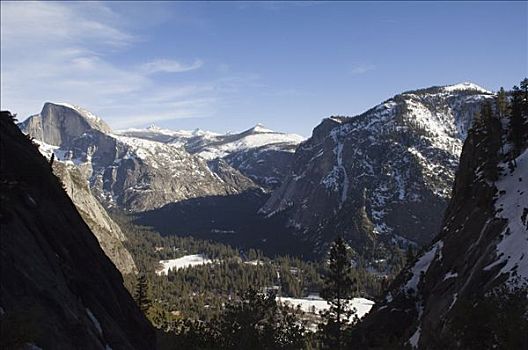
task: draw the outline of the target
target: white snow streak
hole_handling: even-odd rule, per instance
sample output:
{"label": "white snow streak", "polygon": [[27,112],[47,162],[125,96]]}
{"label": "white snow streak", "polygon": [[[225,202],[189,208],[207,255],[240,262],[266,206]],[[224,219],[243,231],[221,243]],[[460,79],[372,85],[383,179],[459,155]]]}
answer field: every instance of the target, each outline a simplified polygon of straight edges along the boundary
{"label": "white snow streak", "polygon": [[437,254],[441,254],[441,250],[443,246],[443,241],[439,241],[433,245],[431,249],[422,255],[414,265],[411,270],[412,276],[406,284],[404,288],[406,292],[410,291],[411,289],[417,292],[417,288],[420,280],[421,275],[427,271],[430,265]]}
{"label": "white snow streak", "polygon": [[[528,148],[516,160],[517,166],[512,173],[506,170],[507,174],[502,177],[496,184],[498,190],[499,196],[494,206],[498,212],[497,216],[509,220],[501,241],[497,246],[497,254],[499,258],[497,262],[506,262],[505,266],[501,269],[501,273],[509,273],[511,278],[516,274],[524,279],[528,281]],[[507,165],[502,165],[507,169]]]}
{"label": "white snow streak", "polygon": [[94,315],[89,308],[85,308],[87,314],[92,322],[96,328],[100,336],[102,336],[103,332],[102,328],[100,323]]}

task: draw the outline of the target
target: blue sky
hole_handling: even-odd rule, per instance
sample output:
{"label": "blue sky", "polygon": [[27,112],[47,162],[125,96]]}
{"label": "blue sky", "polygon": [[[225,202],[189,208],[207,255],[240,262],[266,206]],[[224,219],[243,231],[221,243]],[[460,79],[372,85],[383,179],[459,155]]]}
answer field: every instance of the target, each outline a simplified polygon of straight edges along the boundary
{"label": "blue sky", "polygon": [[314,3],[178,2],[145,3],[137,2],[41,3],[1,1],[1,107],[19,113],[19,120],[39,111],[45,101],[68,102],[82,106],[98,114],[114,128],[143,127],[153,123],[163,127],[191,129],[200,128],[221,132],[244,130],[259,122],[270,128],[308,136],[322,118],[332,115],[355,115],[400,92],[415,88],[471,81],[491,90],[512,86],[528,75],[528,7],[526,2],[318,2]]}

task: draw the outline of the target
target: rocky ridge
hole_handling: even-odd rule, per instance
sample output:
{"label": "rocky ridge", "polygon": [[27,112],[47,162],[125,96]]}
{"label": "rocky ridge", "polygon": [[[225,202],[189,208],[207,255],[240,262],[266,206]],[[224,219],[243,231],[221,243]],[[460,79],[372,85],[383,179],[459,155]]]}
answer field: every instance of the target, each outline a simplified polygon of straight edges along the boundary
{"label": "rocky ridge", "polygon": [[240,133],[219,134],[197,129],[193,131],[173,130],[162,129],[152,126],[146,129],[130,129],[118,131],[121,135],[139,138],[153,140],[170,144],[180,145],[186,149],[189,153],[197,155],[206,160],[222,160],[261,186],[267,189],[272,189],[277,187],[289,170],[290,162],[297,146],[305,139],[298,135],[278,132],[265,128],[261,123]]}
{"label": "rocky ridge", "polygon": [[493,98],[494,94],[473,84],[465,83],[443,87],[435,87],[402,93],[356,117],[332,117],[326,119],[314,129],[312,136],[298,147],[293,160],[292,169],[283,182],[260,211],[263,215],[272,216],[280,212],[286,212],[289,218],[289,225],[297,229],[300,237],[314,242],[322,252],[338,233],[344,235],[354,248],[363,252],[373,251],[383,241],[394,243],[422,245],[428,243],[439,230],[443,213],[447,206],[462,145],[475,115],[483,101]]}
{"label": "rocky ridge", "polygon": [[[464,349],[474,344],[472,348],[482,348],[480,344],[485,343],[488,348],[524,348],[528,342],[527,333],[528,289],[528,228],[528,138],[524,139],[522,149],[515,152],[507,141],[511,129],[508,117],[497,123],[506,131],[497,134],[501,127],[493,129],[496,136],[480,127],[475,127],[470,133],[464,145],[450,203],[444,217],[442,228],[434,240],[396,279],[385,296],[355,332],[354,339],[362,348],[377,349],[396,349],[408,347],[423,349]],[[497,164],[490,163],[494,157],[489,145],[493,136],[500,140]],[[499,170],[497,178],[493,179],[488,174],[491,165]],[[528,110],[524,109],[525,127],[528,127]]]}

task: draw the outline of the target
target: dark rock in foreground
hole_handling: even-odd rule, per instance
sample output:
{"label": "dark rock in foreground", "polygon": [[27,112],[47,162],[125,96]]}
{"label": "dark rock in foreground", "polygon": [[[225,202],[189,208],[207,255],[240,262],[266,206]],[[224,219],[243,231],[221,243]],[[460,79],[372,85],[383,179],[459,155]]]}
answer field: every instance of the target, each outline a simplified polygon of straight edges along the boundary
{"label": "dark rock in foreground", "polygon": [[0,315],[2,322],[2,335],[0,343],[6,348],[15,347],[28,343],[46,349],[154,349],[155,339],[153,330],[136,305],[123,284],[122,276],[100,247],[98,241],[85,223],[64,191],[58,179],[52,174],[49,163],[3,112],[0,121],[1,163],[0,168],[1,203],[0,214],[1,231],[0,262]]}

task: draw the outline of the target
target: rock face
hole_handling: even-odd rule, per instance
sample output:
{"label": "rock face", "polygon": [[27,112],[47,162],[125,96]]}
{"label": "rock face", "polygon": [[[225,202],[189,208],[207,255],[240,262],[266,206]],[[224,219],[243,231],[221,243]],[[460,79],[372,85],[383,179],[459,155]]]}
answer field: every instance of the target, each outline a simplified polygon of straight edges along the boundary
{"label": "rock face", "polygon": [[41,113],[30,117],[25,122],[21,123],[21,128],[36,139],[41,140],[51,145],[58,146],[71,143],[76,138],[91,130],[97,130],[104,133],[110,132],[111,129],[99,118],[88,111],[76,106],[68,104],[61,104],[45,103]]}
{"label": "rock face", "polygon": [[243,132],[223,135],[200,130],[190,131],[175,131],[151,127],[147,129],[129,129],[118,132],[122,135],[180,145],[184,147],[189,153],[198,155],[202,158],[208,160],[216,160],[221,159],[264,188],[272,189],[280,185],[282,178],[288,173],[295,148],[305,139],[298,135],[275,132],[259,124],[254,127]]}
{"label": "rock face", "polygon": [[[186,199],[206,196],[236,194],[258,186],[232,168],[232,178],[237,178],[236,185],[232,182],[222,180],[221,176],[212,172],[204,159],[190,154],[180,145],[141,138],[113,134],[107,126],[98,118],[78,107],[46,103],[40,115],[31,117],[19,126],[24,132],[47,144],[59,147],[54,151],[57,161],[76,165],[89,181],[91,189],[101,202],[108,206],[115,206],[129,211],[136,212],[157,208],[169,203]],[[224,169],[223,177],[228,169]]]}
{"label": "rock face", "polygon": [[491,98],[493,94],[472,84],[451,85],[407,92],[394,97],[356,117],[333,117],[326,119],[314,129],[312,137],[300,145],[295,153],[291,172],[260,211],[269,217],[285,210],[289,218],[289,225],[298,229],[301,237],[314,242],[322,252],[329,241],[333,240],[337,234],[343,234],[355,249],[364,252],[374,248],[384,241],[414,242],[421,245],[429,242],[440,227],[443,212],[447,205],[461,148],[474,115],[483,100]]}
{"label": "rock face", "polygon": [[53,167],[53,171],[61,180],[65,188],[66,193],[69,195],[83,219],[97,238],[103,250],[122,274],[137,273],[137,268],[131,255],[122,243],[127,240],[120,227],[112,220],[106,211],[99,202],[93,195],[86,180],[75,166],[69,165],[59,162],[54,162]]}
{"label": "rock face", "polygon": [[[490,318],[500,320],[498,313],[505,310],[497,302],[509,303],[508,294],[528,283],[528,148],[528,137],[524,143],[524,150],[511,157],[511,146],[505,143],[499,152],[499,176],[495,182],[485,177],[484,172],[488,159],[485,143],[486,133],[474,129],[470,134],[464,145],[450,203],[444,218],[442,229],[434,241],[394,282],[385,298],[366,319],[355,332],[355,340],[360,348],[378,349],[410,347],[424,349],[467,348],[468,344],[460,343],[460,334],[467,336],[470,327],[480,327],[479,333],[472,340],[477,344],[496,330],[485,321]],[[506,333],[515,326],[513,314],[506,317],[506,324],[500,325],[506,332],[501,339],[491,339],[487,345],[491,348],[525,348],[528,342],[526,313],[528,309],[528,297],[525,290],[520,294],[514,307],[522,315],[520,323],[525,331]],[[472,311],[499,290],[499,299],[495,299],[492,309],[476,316]],[[509,346],[501,347],[494,346],[493,342],[508,342]]]}
{"label": "rock face", "polygon": [[2,236],[0,255],[0,316],[2,323],[1,348],[19,348],[25,345],[48,349],[150,349],[155,347],[154,332],[124,287],[121,275],[100,247],[96,238],[84,221],[52,172],[49,163],[20,131],[5,112],[0,117],[0,178],[1,194],[0,220]]}

